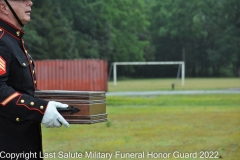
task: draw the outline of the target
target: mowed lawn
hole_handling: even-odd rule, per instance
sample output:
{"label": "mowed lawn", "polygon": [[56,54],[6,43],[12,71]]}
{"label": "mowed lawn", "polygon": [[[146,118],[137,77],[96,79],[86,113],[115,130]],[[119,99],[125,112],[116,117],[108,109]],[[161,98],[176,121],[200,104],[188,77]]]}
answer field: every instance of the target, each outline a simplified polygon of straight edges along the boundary
{"label": "mowed lawn", "polygon": [[151,91],[168,90],[172,90],[172,85],[174,82],[174,89],[177,90],[206,90],[233,89],[240,89],[240,78],[186,78],[184,82],[184,86],[182,86],[182,82],[181,79],[176,80],[176,78],[168,79],[170,78],[157,78],[153,79],[132,79],[117,81],[117,85],[115,87],[113,81],[108,82],[108,92],[125,91]]}
{"label": "mowed lawn", "polygon": [[[56,159],[90,159],[94,160],[109,159],[109,158],[94,157],[90,158],[86,157],[86,153],[95,152],[105,155],[108,153],[113,155],[112,159],[119,160],[126,159],[147,159],[151,160],[162,159],[181,159],[185,160],[198,159],[213,159],[236,160],[240,160],[240,94],[226,95],[216,95],[170,95],[142,97],[107,97],[107,102],[108,122],[89,125],[71,125],[69,129],[64,127],[49,129],[43,127],[43,146],[44,152],[48,155],[55,153],[55,157],[45,158],[45,160]],[[72,154],[82,154],[82,158],[68,157]],[[193,157],[186,157],[192,153],[197,153],[197,158]],[[125,157],[127,152],[138,157]],[[186,158],[176,158],[176,156],[183,156]],[[204,158],[211,156],[218,158]],[[170,157],[163,158],[164,154]],[[59,151],[61,154],[59,158]],[[65,157],[62,157],[64,153]],[[203,158],[200,157],[202,154]]]}

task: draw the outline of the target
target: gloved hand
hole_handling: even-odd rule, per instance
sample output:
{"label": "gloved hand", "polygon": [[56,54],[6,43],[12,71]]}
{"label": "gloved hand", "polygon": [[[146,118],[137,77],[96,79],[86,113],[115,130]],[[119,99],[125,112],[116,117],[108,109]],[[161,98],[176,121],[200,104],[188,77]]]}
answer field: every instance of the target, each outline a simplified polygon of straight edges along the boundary
{"label": "gloved hand", "polygon": [[69,124],[62,116],[57,110],[57,108],[67,108],[68,106],[67,104],[63,104],[59,102],[51,101],[49,101],[48,105],[42,120],[42,124],[44,124],[44,126],[48,128],[50,127],[54,128],[52,127],[60,127],[62,124],[66,126],[67,127],[71,126]]}

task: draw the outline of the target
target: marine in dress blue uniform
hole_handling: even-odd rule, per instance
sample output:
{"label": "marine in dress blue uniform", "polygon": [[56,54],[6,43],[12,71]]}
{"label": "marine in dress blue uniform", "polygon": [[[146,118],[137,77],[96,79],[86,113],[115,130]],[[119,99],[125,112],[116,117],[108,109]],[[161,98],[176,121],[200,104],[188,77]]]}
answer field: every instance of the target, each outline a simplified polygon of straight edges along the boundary
{"label": "marine in dress blue uniform", "polygon": [[[62,104],[53,102],[51,103],[45,100],[34,97],[34,93],[37,88],[37,84],[35,68],[33,60],[25,47],[23,37],[25,33],[22,29],[0,18],[0,153],[1,159],[11,159],[6,156],[15,153],[23,153],[22,157],[17,159],[26,159],[23,154],[32,153],[31,159],[42,159],[39,154],[42,153],[41,123],[43,123],[43,119],[45,115],[46,127],[59,127],[61,123],[65,123],[67,127],[69,125],[63,120],[59,122],[59,118],[63,118],[55,111],[58,105]],[[5,0],[6,3],[14,14],[14,15],[22,27],[23,25],[12,8],[9,3]],[[54,119],[49,118],[54,111],[58,118],[53,120]],[[47,107],[48,109],[48,115],[46,115]]]}
{"label": "marine in dress blue uniform", "polygon": [[34,92],[37,87],[37,83],[35,74],[34,63],[31,57],[28,53],[24,45],[24,40],[22,39],[24,35],[23,31],[18,29],[4,21],[0,19],[0,151],[3,151],[7,153],[20,153],[24,151],[27,152],[35,152],[39,153],[42,149],[41,142],[41,128],[40,126],[48,101],[40,99],[34,97]]}

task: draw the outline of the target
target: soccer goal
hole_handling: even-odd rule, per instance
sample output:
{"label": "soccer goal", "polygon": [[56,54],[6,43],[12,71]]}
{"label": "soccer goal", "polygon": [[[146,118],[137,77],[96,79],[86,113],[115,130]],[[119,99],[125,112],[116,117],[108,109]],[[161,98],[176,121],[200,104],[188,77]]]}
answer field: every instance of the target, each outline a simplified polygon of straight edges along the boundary
{"label": "soccer goal", "polygon": [[163,61],[165,62],[159,61],[161,62],[113,62],[111,68],[113,65],[113,74],[114,86],[118,85],[117,84],[117,66],[120,65],[177,65],[181,66],[181,74],[182,82],[182,86],[184,86],[185,74],[185,65],[184,61]]}

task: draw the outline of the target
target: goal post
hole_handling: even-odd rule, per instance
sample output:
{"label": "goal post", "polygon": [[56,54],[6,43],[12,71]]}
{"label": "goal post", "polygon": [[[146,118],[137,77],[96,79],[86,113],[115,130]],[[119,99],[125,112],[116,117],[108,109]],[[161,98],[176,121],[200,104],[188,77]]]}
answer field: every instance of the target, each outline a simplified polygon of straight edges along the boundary
{"label": "goal post", "polygon": [[114,62],[112,63],[113,67],[113,74],[114,86],[118,85],[117,84],[117,66],[120,65],[181,65],[181,74],[182,82],[182,86],[184,86],[185,74],[185,65],[184,61],[161,61],[157,62],[158,61],[154,62]]}

